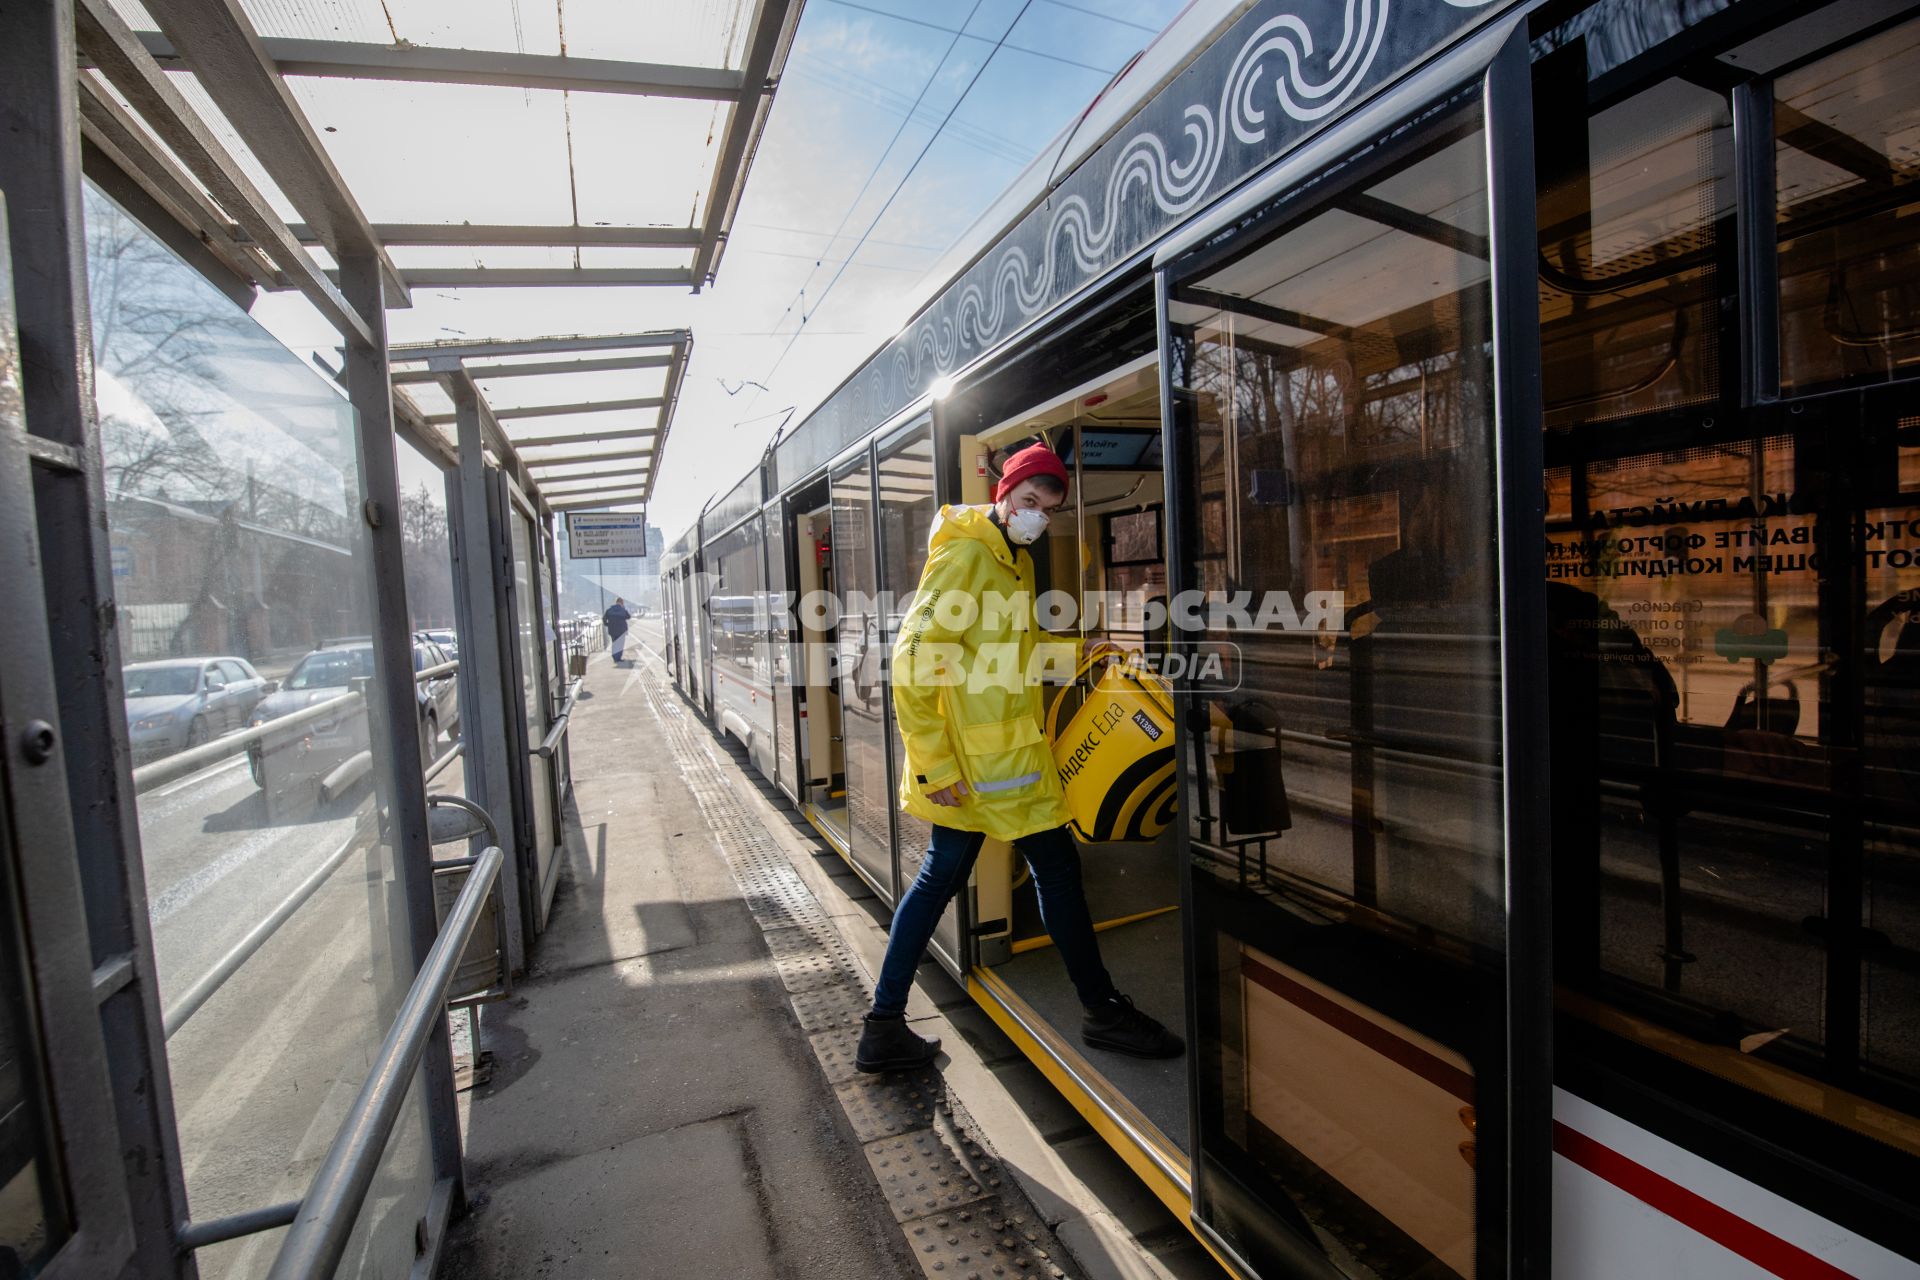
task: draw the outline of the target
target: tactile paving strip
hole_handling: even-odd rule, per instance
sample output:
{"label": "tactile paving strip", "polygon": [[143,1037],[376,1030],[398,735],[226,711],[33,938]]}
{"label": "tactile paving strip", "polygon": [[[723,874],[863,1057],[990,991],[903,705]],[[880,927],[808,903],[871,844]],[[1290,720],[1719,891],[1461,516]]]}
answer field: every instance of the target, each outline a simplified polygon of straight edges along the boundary
{"label": "tactile paving strip", "polygon": [[835,1029],[853,1029],[856,1038],[869,1003],[863,989],[851,984],[843,984],[809,991],[792,992],[791,1003],[802,1029],[810,1034]]}
{"label": "tactile paving strip", "polygon": [[825,1031],[809,1036],[809,1041],[829,1084],[837,1084],[854,1079],[859,1075],[855,1063],[860,1030],[856,1027]]}
{"label": "tactile paving strip", "polygon": [[1070,1274],[1064,1265],[1065,1253],[1047,1230],[1030,1214],[993,1215],[983,1210],[962,1210],[906,1223],[907,1240],[928,1280],[990,1280],[994,1277],[1045,1277],[1049,1280],[1065,1280]]}
{"label": "tactile paving strip", "polygon": [[727,771],[741,767],[738,761],[721,762],[718,751],[657,675],[642,682],[675,750],[681,770],[714,832],[783,981],[799,1022],[863,1149],[910,1247],[928,1280],[990,1280],[1013,1277],[1067,1280],[1062,1247],[977,1137],[971,1121],[949,1095],[937,1069],[869,1076],[858,1072],[854,1060],[869,990],[843,940],[768,829],[750,815]]}
{"label": "tactile paving strip", "polygon": [[935,1095],[926,1090],[903,1088],[887,1077],[862,1075],[834,1087],[857,1139],[864,1143],[930,1126],[935,1116]]}
{"label": "tactile paving strip", "polygon": [[869,1143],[864,1150],[896,1219],[904,1222],[934,1214],[956,1211],[967,1205],[996,1197],[988,1179],[998,1182],[997,1166],[990,1160],[971,1161],[937,1128],[929,1128]]}

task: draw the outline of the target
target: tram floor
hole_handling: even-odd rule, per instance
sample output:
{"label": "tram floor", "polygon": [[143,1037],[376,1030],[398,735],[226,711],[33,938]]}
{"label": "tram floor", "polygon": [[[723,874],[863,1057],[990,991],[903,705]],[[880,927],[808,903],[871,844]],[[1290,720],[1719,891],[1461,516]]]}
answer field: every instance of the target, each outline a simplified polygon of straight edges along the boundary
{"label": "tram floor", "polygon": [[[1180,913],[1170,912],[1107,929],[1099,934],[1102,957],[1117,988],[1132,997],[1138,1007],[1177,1029],[1183,1019],[1184,991]],[[1118,1094],[1127,1099],[1183,1151],[1189,1150],[1189,1119],[1187,1107],[1187,1065],[1183,1059],[1145,1061],[1083,1048],[1089,1062]],[[1022,952],[993,971],[1046,1021],[1076,1044],[1082,1009],[1078,997],[1053,947],[1047,946]]]}

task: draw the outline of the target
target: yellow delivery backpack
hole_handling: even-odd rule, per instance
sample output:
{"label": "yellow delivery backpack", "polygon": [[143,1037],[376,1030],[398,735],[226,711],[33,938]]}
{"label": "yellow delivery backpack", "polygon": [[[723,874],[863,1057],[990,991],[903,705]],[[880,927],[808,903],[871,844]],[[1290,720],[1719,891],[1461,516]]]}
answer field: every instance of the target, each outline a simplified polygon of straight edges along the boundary
{"label": "yellow delivery backpack", "polygon": [[[1176,795],[1173,706],[1165,683],[1155,676],[1114,663],[1091,685],[1082,703],[1063,730],[1057,723],[1067,692],[1064,688],[1049,710],[1046,728],[1075,833],[1085,842],[1151,841],[1164,831],[1175,813]],[[1091,670],[1094,661],[1084,661],[1074,675],[1075,685]]]}

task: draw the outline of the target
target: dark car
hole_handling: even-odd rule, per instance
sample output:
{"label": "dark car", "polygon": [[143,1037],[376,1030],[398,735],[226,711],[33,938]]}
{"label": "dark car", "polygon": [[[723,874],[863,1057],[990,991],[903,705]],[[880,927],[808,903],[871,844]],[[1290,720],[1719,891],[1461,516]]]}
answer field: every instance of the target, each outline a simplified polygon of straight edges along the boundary
{"label": "dark car", "polygon": [[137,762],[151,760],[198,745],[246,725],[268,684],[243,658],[221,656],[133,663],[123,668],[124,694],[132,749]]}
{"label": "dark car", "polygon": [[[308,790],[369,751],[368,713],[364,704],[346,704],[331,714],[297,724],[284,734],[267,733],[249,747],[249,762],[254,781],[273,801],[308,797]],[[260,701],[249,723],[262,726],[353,692],[357,682],[372,680],[373,654],[370,643],[333,642],[304,656],[277,690]],[[442,729],[452,734],[458,730],[456,680],[452,672],[414,683],[423,763],[435,758]],[[415,673],[449,661],[437,644],[416,640],[412,648]]]}

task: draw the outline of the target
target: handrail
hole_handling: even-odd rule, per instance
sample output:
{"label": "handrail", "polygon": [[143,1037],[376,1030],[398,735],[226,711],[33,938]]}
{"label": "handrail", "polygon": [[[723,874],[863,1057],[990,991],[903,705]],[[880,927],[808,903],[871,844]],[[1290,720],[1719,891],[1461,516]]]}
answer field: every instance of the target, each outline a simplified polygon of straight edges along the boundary
{"label": "handrail", "polygon": [[132,774],[136,795],[185,776],[206,765],[240,752],[253,743],[347,709],[349,703],[362,700],[359,692],[349,692],[322,701],[288,714],[134,769]]}
{"label": "handrail", "polygon": [[459,660],[455,659],[444,663],[422,669],[416,672],[414,677],[416,685],[445,674],[451,674],[458,671],[460,665]]}
{"label": "handrail", "polygon": [[549,760],[557,750],[568,729],[568,723],[583,680],[575,679],[569,684],[559,712],[548,734],[536,750],[535,754]]}
{"label": "handrail", "polygon": [[416,1071],[446,999],[448,989],[504,860],[499,847],[488,847],[479,856],[411,987],[349,1112],[312,1181],[268,1275],[268,1280],[321,1280],[335,1275],[395,1124],[404,1109]]}

